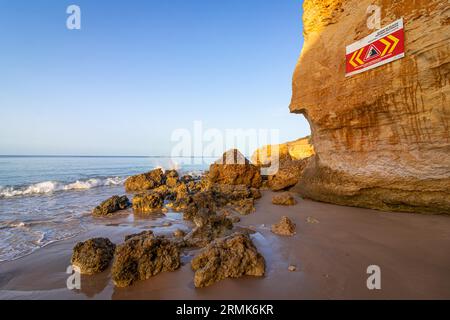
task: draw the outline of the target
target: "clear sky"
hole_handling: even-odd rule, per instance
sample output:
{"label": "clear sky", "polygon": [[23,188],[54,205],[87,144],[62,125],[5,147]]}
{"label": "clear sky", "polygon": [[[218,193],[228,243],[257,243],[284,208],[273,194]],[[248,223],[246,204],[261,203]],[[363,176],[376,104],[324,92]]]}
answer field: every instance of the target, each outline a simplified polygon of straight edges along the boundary
{"label": "clear sky", "polygon": [[[194,120],[202,120],[204,127],[222,130],[229,128],[280,129],[280,139],[286,142],[309,134],[309,126],[302,116],[289,113],[292,74],[302,46],[301,0],[146,0],[113,1],[55,0],[0,0],[0,154],[101,155],[169,155],[173,144],[170,140],[173,130],[180,128],[192,129]],[[66,7],[74,3],[81,7],[81,30],[67,30],[66,25]]]}

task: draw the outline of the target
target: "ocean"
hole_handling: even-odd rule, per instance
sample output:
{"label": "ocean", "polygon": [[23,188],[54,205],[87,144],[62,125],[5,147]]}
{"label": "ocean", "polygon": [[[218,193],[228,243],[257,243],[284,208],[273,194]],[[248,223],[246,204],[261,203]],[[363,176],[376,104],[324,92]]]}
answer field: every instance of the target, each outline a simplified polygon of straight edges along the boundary
{"label": "ocean", "polygon": [[109,197],[116,194],[125,194],[123,184],[127,177],[159,167],[166,169],[177,169],[182,174],[198,174],[205,170],[214,159],[195,159],[185,158],[173,159],[162,157],[86,157],[14,156],[0,156],[0,261],[13,260],[31,253],[41,247],[53,242],[63,240],[77,235],[86,230],[87,226],[92,222],[91,212],[94,207]]}

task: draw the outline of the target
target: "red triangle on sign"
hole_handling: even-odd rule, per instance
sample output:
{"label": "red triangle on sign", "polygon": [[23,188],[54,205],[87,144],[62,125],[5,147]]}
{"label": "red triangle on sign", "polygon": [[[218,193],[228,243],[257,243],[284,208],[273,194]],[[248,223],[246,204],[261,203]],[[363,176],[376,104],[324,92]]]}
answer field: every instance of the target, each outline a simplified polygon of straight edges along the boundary
{"label": "red triangle on sign", "polygon": [[378,49],[373,43],[369,48],[366,55],[364,59],[364,61],[367,61],[375,58],[381,55],[381,53]]}

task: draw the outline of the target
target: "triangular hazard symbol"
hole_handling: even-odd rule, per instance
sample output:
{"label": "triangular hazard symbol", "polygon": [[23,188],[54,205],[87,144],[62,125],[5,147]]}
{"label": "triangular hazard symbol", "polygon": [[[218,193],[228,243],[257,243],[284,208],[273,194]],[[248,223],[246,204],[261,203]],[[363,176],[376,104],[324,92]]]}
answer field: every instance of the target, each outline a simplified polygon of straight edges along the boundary
{"label": "triangular hazard symbol", "polygon": [[366,56],[364,60],[366,61],[377,57],[380,56],[381,53],[376,46],[372,44],[369,48],[367,52]]}

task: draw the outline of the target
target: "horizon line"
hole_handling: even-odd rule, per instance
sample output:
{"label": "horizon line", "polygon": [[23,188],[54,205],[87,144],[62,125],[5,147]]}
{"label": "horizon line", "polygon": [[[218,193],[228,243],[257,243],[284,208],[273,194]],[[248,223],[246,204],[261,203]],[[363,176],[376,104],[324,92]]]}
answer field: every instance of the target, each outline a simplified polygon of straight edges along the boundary
{"label": "horizon line", "polygon": [[75,158],[212,158],[221,157],[221,155],[215,156],[176,156],[156,155],[152,156],[146,155],[38,155],[26,155],[0,154],[0,157],[6,158],[19,157],[25,157],[23,158],[30,157],[28,158],[35,157],[46,157],[50,158],[52,157],[56,158],[61,157],[61,158],[65,157],[70,158],[70,157]]}

